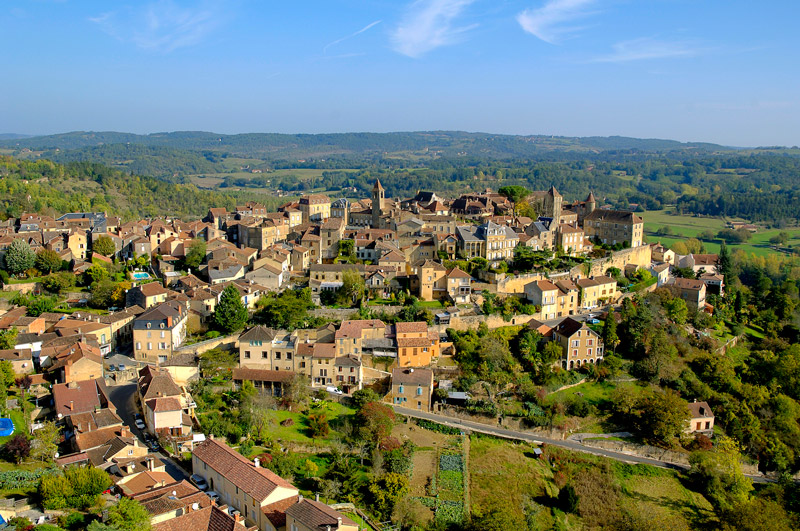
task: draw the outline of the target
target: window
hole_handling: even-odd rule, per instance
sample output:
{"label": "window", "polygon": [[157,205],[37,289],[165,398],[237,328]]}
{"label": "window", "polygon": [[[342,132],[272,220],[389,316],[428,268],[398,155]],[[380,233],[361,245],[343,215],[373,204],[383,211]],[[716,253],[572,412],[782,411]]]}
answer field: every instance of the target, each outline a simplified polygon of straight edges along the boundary
{"label": "window", "polygon": [[287,362],[288,360],[292,360],[292,353],[288,352],[286,354],[286,358]]}
{"label": "window", "polygon": [[281,354],[280,352],[276,352],[275,355],[275,360],[280,360],[281,358]]}
{"label": "window", "polygon": [[705,429],[710,429],[710,421],[707,421],[705,424]]}
{"label": "window", "polygon": [[701,430],[702,428],[701,429],[702,424],[701,422],[697,422],[696,424],[696,428],[697,430]]}
{"label": "window", "polygon": [[417,389],[417,393],[415,394],[419,395],[422,395],[422,387],[418,387]]}
{"label": "window", "polygon": [[266,352],[262,352],[262,359],[268,359],[268,352],[264,351]]}
{"label": "window", "polygon": [[250,351],[245,351],[244,353],[244,357],[247,359],[249,359],[251,355]]}
{"label": "window", "polygon": [[136,348],[137,350],[141,350],[141,342],[137,342],[136,344]]}
{"label": "window", "polygon": [[149,342],[147,344],[147,349],[150,350],[152,349],[152,344],[153,343]]}
{"label": "window", "polygon": [[404,393],[404,389],[403,385],[400,385],[398,389],[399,394],[400,393]]}

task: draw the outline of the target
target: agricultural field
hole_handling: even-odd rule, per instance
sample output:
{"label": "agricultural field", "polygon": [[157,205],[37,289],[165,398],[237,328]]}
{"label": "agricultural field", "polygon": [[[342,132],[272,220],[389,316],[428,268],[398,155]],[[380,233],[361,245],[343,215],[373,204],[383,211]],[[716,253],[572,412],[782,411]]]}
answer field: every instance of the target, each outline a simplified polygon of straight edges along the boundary
{"label": "agricultural field", "polygon": [[[726,227],[726,223],[722,218],[698,217],[687,215],[673,215],[662,209],[661,211],[649,211],[640,214],[644,221],[645,234],[649,243],[660,242],[668,247],[678,241],[697,236],[703,231],[710,230],[716,233]],[[731,250],[740,249],[747,253],[762,256],[782,251],[776,250],[769,240],[783,231],[791,235],[786,247],[794,247],[800,244],[800,228],[789,228],[785,229],[764,229],[754,233],[748,242],[741,244],[734,244],[729,246]],[[703,241],[707,253],[718,253],[720,248],[720,240],[712,241]],[[656,231],[664,227],[670,227],[674,234],[669,236],[655,235]]]}

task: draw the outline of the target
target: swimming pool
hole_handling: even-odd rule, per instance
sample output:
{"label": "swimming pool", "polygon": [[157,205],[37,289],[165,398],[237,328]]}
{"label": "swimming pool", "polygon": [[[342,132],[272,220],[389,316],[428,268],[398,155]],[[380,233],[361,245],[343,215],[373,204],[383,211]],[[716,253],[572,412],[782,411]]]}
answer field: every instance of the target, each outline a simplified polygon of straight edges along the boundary
{"label": "swimming pool", "polygon": [[14,426],[13,421],[9,418],[0,418],[0,436],[4,437],[12,435],[14,432]]}
{"label": "swimming pool", "polygon": [[132,279],[137,280],[145,280],[150,278],[149,274],[145,272],[132,272],[131,275]]}

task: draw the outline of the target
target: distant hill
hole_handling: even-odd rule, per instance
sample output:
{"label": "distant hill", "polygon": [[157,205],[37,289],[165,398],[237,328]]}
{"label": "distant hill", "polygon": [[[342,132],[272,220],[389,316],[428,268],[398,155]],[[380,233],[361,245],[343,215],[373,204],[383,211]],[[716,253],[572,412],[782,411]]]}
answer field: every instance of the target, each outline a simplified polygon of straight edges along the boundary
{"label": "distant hill", "polygon": [[732,149],[711,143],[685,143],[669,140],[616,137],[561,137],[540,135],[528,136],[503,135],[449,131],[376,133],[292,134],[257,133],[230,135],[188,131],[143,135],[114,132],[78,132],[23,138],[0,139],[0,146],[17,150],[26,148],[36,151],[66,151],[89,148],[110,144],[130,144],[196,151],[214,151],[270,160],[331,156],[364,156],[376,154],[402,156],[426,154],[445,156],[466,156],[472,158],[500,159],[537,157],[550,152],[591,152],[615,150],[638,150],[657,153],[686,150],[710,152],[727,151]]}
{"label": "distant hill", "polygon": [[0,140],[4,140],[23,139],[32,137],[34,135],[29,135],[13,133],[0,133]]}

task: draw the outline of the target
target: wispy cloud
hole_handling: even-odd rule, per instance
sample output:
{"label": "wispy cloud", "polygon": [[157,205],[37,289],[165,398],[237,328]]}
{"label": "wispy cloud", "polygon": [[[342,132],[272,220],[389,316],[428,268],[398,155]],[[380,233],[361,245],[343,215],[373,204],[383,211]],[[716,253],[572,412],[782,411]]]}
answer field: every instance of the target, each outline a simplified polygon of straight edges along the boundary
{"label": "wispy cloud", "polygon": [[542,7],[534,9],[527,9],[518,14],[516,18],[523,30],[548,43],[555,44],[567,37],[581,30],[584,26],[577,26],[571,23],[579,19],[587,17],[596,13],[596,11],[589,9],[597,0],[549,0]]}
{"label": "wispy cloud", "polygon": [[339,39],[333,41],[327,44],[323,48],[323,54],[327,54],[327,50],[331,47],[365,32],[382,22],[382,20],[377,20],[372,22],[359,30],[353,33]]}
{"label": "wispy cloud", "polygon": [[219,26],[225,15],[220,4],[213,2],[204,2],[192,7],[182,7],[169,0],[160,0],[135,9],[127,7],[105,13],[89,20],[99,25],[104,32],[124,42],[130,42],[143,49],[166,52],[199,44]]}
{"label": "wispy cloud", "polygon": [[454,25],[455,21],[474,0],[416,0],[407,8],[407,12],[401,23],[392,31],[391,38],[394,50],[410,57],[418,57],[436,48],[455,43],[466,32],[476,27],[476,24],[458,27]]}
{"label": "wispy cloud", "polygon": [[607,55],[596,57],[590,62],[620,63],[634,61],[697,56],[707,50],[696,44],[688,41],[669,41],[650,38],[641,38],[617,43],[612,46],[613,52]]}

